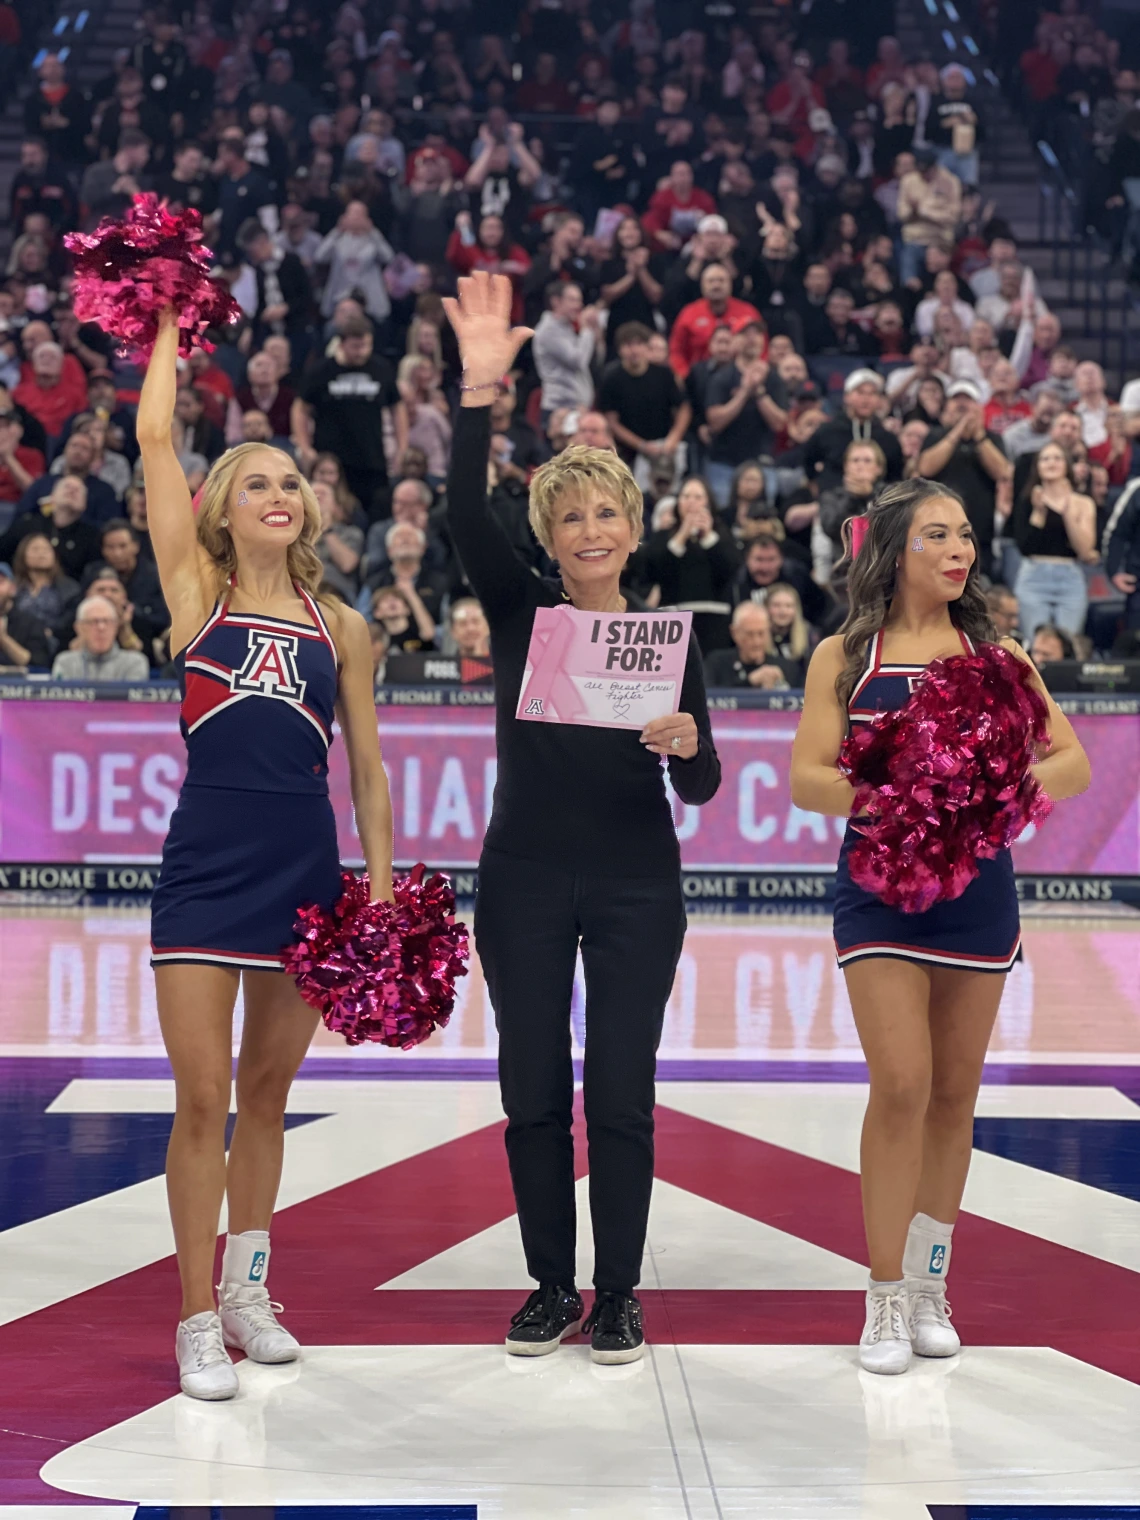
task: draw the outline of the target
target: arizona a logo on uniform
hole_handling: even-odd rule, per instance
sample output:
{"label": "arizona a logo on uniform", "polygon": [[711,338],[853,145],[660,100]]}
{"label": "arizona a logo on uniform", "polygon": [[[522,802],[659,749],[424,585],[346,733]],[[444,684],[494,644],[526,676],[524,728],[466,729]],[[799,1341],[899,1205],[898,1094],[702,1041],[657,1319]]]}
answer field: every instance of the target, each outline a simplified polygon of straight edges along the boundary
{"label": "arizona a logo on uniform", "polygon": [[250,692],[265,696],[286,698],[300,703],[303,699],[306,682],[300,678],[296,663],[298,644],[297,636],[258,628],[249,628],[249,652],[241,668],[231,675],[231,689],[236,692]]}

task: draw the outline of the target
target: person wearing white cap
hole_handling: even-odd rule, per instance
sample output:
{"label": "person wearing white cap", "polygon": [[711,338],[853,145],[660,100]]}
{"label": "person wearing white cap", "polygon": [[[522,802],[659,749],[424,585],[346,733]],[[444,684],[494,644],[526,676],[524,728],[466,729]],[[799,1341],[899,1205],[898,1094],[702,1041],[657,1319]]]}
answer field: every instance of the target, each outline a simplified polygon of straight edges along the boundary
{"label": "person wearing white cap", "polygon": [[882,451],[886,462],[886,480],[891,481],[901,479],[903,471],[903,457],[897,437],[886,428],[877,415],[884,391],[884,379],[872,369],[862,368],[850,372],[844,386],[844,414],[822,425],[805,446],[804,465],[809,482],[817,484],[821,492],[842,484],[845,452],[852,442],[875,442]]}
{"label": "person wearing white cap", "polygon": [[928,433],[915,473],[948,486],[962,498],[978,545],[979,564],[988,572],[994,536],[998,485],[1013,478],[1013,468],[997,435],[986,431],[979,387],[970,380],[957,380],[949,386],[940,426]]}

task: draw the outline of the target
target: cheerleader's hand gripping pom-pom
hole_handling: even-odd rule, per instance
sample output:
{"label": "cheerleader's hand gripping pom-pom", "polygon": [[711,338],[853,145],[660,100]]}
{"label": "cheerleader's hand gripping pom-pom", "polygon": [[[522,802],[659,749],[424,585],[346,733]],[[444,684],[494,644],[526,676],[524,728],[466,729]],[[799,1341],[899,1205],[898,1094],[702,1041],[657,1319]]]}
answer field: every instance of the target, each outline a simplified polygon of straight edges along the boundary
{"label": "cheerleader's hand gripping pom-pom", "polygon": [[1048,743],[1047,709],[1026,664],[999,646],[985,643],[974,652],[934,662],[903,708],[883,714],[846,739],[838,765],[855,787],[854,827],[862,836],[848,855],[852,881],[902,912],[920,912],[960,896],[978,873],[977,860],[994,858],[1032,824],[1044,820],[1053,805],[1031,773],[1032,765]]}
{"label": "cheerleader's hand gripping pom-pom", "polygon": [[469,952],[467,928],[454,921],[455,897],[447,877],[437,874],[426,880],[422,863],[394,883],[394,903],[369,901],[369,877],[342,872],[343,894],[330,911],[313,906],[299,908],[295,929],[299,939],[285,951],[285,970],[294,977],[303,999],[320,1012],[327,1029],[342,1034],[350,1046],[370,1042],[408,1050],[423,1042],[437,1029],[447,1025],[454,1005],[456,978],[466,975]]}
{"label": "cheerleader's hand gripping pom-pom", "polygon": [[193,208],[174,213],[151,192],[135,196],[122,221],[105,218],[92,233],[70,233],[63,238],[74,262],[73,307],[80,322],[93,321],[117,341],[122,352],[145,359],[149,358],[157,336],[160,313],[171,306],[178,317],[180,353],[187,355],[197,346],[212,352],[214,345],[204,337],[208,327],[224,327],[240,318],[242,312],[223,283],[209,274],[214,256],[202,243],[201,215]]}

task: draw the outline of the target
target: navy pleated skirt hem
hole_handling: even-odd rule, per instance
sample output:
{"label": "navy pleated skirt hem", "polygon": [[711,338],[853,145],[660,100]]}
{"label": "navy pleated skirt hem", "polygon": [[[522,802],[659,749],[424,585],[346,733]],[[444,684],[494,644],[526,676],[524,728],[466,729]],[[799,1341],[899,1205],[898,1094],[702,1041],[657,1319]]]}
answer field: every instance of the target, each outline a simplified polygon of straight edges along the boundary
{"label": "navy pleated skirt hem", "polygon": [[330,909],[340,895],[340,869],[334,813],[327,793],[300,794],[185,786],[174,812],[164,848],[160,878],[152,899],[151,966],[174,964],[213,964],[236,969],[282,971],[282,954],[293,941],[297,909],[311,903]]}
{"label": "navy pleated skirt hem", "polygon": [[849,826],[837,867],[833,929],[837,959],[841,968],[866,958],[893,958],[959,969],[1005,974],[1021,957],[1020,918],[1013,865],[1009,850],[979,864],[979,874],[958,899],[938,904],[924,913],[908,914],[886,905],[851,880],[847,856],[859,835]]}

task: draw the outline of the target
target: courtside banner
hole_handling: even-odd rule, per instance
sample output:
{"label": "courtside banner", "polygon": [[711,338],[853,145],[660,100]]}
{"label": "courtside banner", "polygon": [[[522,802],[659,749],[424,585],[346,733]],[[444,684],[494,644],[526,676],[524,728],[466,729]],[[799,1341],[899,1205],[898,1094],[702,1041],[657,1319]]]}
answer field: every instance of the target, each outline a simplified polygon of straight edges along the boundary
{"label": "courtside banner", "polygon": [[[147,864],[158,860],[184,770],[184,751],[174,708],[110,701],[58,703],[11,700],[0,702],[0,861],[83,864]],[[704,809],[674,804],[683,862],[690,871],[831,871],[835,864],[843,822],[800,811],[791,804],[787,775],[798,714],[775,711],[714,712],[713,725],[724,773],[720,793]],[[476,864],[495,783],[494,717],[491,709],[384,707],[377,718],[393,795],[396,859],[462,869]],[[1140,874],[1140,724],[1125,717],[1077,715],[1073,720],[1092,762],[1093,784],[1086,796],[1061,804],[1043,827],[1014,847],[1018,873],[1048,877],[1066,875],[1127,876]],[[359,863],[343,746],[337,739],[331,764],[331,790],[338,821],[342,860]]]}

